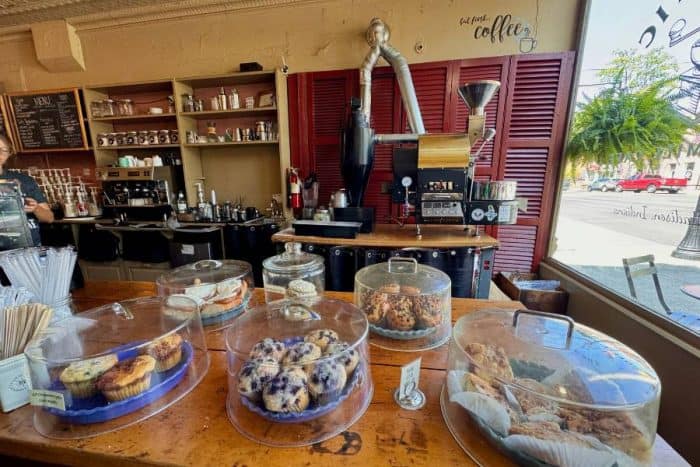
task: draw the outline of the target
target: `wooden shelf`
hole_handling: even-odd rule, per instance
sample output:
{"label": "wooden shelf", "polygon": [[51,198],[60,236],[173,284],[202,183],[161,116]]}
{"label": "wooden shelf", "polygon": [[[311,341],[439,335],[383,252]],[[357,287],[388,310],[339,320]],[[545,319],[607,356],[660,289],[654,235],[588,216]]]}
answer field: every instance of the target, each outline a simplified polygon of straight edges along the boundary
{"label": "wooden shelf", "polygon": [[157,80],[155,81],[147,81],[128,83],[129,84],[122,83],[106,84],[90,86],[86,86],[86,89],[107,94],[132,94],[156,92],[166,92],[171,95],[172,91],[172,81],[168,80]]}
{"label": "wooden shelf", "polygon": [[202,143],[188,144],[184,144],[185,147],[192,148],[202,148],[221,147],[234,146],[257,145],[277,145],[279,141],[243,141],[239,142],[234,142],[212,143]]}
{"label": "wooden shelf", "polygon": [[100,146],[95,149],[102,150],[123,150],[146,149],[171,148],[178,148],[181,146],[178,144],[152,144],[150,145],[131,145],[127,146],[121,145],[123,146]]}
{"label": "wooden shelf", "polygon": [[119,123],[124,122],[135,123],[139,123],[156,121],[163,120],[174,120],[177,114],[171,113],[165,113],[163,114],[146,114],[127,116],[101,117],[90,119],[94,122]]}
{"label": "wooden shelf", "polygon": [[207,88],[242,84],[263,83],[268,82],[274,85],[275,75],[275,70],[269,70],[265,71],[241,72],[224,75],[202,76],[196,77],[182,78],[175,80],[178,82],[194,88]]}
{"label": "wooden shelf", "polygon": [[270,107],[262,107],[250,109],[243,109],[219,110],[195,112],[180,112],[179,115],[185,117],[193,118],[199,120],[211,118],[241,117],[246,116],[264,115],[269,114],[273,115],[276,114],[277,108],[275,105]]}

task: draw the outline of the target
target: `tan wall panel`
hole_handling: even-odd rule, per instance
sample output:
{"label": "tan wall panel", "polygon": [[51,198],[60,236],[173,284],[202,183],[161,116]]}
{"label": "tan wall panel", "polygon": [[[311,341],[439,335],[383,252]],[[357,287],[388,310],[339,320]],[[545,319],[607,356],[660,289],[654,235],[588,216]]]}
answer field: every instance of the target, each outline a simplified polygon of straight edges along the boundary
{"label": "tan wall panel", "polygon": [[[281,183],[279,159],[277,148],[273,146],[247,147],[238,146],[231,148],[202,149],[202,171],[206,175],[205,184],[205,193],[208,200],[211,188],[217,189],[217,199],[219,203],[223,203],[227,200],[234,202],[241,196],[245,197],[244,206],[256,206],[264,214],[264,208],[269,205],[271,195],[280,192]],[[193,186],[187,189],[192,190]]]}
{"label": "tan wall panel", "polygon": [[[580,0],[413,0],[327,0],[297,5],[251,9],[89,30],[89,24],[76,23],[84,54],[86,72],[49,73],[38,63],[30,37],[0,41],[0,82],[4,82],[8,91],[147,80],[235,71],[240,62],[257,60],[267,69],[281,66],[281,55],[285,56],[291,72],[358,67],[368,49],[363,36],[372,16],[380,16],[390,25],[392,32],[391,42],[412,63],[519,53],[519,44],[513,37],[492,43],[490,38],[474,39],[474,24],[460,24],[460,18],[485,15],[489,18],[481,24],[490,26],[498,14],[512,14],[514,22],[528,23],[537,39],[536,52],[553,52],[573,49]],[[417,41],[422,41],[425,50],[420,55],[414,49]]]}

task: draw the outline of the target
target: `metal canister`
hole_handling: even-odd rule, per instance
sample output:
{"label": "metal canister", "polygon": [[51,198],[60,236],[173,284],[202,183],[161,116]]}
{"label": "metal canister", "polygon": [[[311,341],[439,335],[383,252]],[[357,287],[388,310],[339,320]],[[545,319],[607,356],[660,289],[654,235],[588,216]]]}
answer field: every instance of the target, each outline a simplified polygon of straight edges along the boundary
{"label": "metal canister", "polygon": [[255,131],[257,140],[265,141],[269,138],[267,138],[266,123],[265,121],[258,121],[257,123],[256,121],[256,126]]}
{"label": "metal canister", "polygon": [[193,95],[188,94],[184,94],[182,95],[183,99],[183,112],[194,112],[195,110],[195,103]]}
{"label": "metal canister", "polygon": [[221,213],[221,217],[223,222],[228,222],[232,220],[232,211],[233,211],[231,202],[230,201],[226,201],[222,207]]}
{"label": "metal canister", "polygon": [[171,143],[170,132],[169,130],[165,129],[158,131],[158,144],[169,144]]}
{"label": "metal canister", "polygon": [[242,136],[241,140],[244,141],[250,141],[251,139],[251,129],[249,128],[244,128],[240,131],[242,132]]}

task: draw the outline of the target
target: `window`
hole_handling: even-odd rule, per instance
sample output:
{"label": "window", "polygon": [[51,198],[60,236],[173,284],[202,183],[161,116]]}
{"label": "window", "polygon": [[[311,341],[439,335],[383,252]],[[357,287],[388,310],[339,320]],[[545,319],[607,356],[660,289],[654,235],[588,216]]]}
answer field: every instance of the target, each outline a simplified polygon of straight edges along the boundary
{"label": "window", "polygon": [[618,2],[591,0],[580,59],[575,99],[565,151],[565,182],[569,188],[559,194],[559,204],[550,256],[604,287],[654,313],[661,314],[688,330],[700,334],[700,178],[694,169],[700,155],[700,47],[700,2],[671,2],[659,4],[657,0],[641,0]]}

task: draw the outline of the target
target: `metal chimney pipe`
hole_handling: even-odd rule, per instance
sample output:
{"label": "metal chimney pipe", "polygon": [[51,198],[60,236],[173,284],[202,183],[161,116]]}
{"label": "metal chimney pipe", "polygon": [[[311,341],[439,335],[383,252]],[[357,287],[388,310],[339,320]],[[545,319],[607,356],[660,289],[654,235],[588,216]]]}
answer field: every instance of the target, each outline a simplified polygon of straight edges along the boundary
{"label": "metal chimney pipe", "polygon": [[388,43],[390,36],[390,31],[387,25],[379,18],[373,18],[366,32],[366,39],[371,48],[360,68],[361,110],[369,126],[371,111],[371,73],[380,55],[391,65],[396,75],[400,90],[402,99],[407,112],[408,122],[413,133],[424,134],[425,129],[408,65],[404,57]]}

